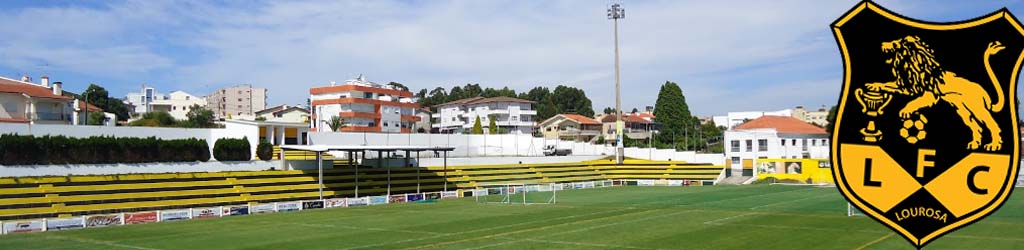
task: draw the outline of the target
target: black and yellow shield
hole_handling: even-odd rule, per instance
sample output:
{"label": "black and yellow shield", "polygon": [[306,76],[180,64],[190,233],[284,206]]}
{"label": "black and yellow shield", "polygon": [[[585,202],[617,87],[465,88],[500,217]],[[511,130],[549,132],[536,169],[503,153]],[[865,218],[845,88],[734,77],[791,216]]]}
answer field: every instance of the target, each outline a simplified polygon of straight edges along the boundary
{"label": "black and yellow shield", "polygon": [[834,129],[831,156],[835,167],[834,178],[842,194],[861,211],[896,231],[917,247],[921,247],[940,236],[984,218],[1002,205],[1011,192],[1018,173],[1019,135],[1016,98],[1017,77],[1024,55],[1024,30],[1016,19],[1005,9],[971,20],[953,23],[937,23],[914,20],[889,11],[871,2],[862,2],[831,25],[842,54],[845,69],[843,86]]}

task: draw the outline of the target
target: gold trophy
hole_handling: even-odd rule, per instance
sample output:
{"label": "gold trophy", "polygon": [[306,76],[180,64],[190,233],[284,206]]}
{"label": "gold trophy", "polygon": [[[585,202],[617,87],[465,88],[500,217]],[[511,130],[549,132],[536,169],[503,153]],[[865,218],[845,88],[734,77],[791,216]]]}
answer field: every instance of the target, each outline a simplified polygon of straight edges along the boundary
{"label": "gold trophy", "polygon": [[[888,104],[892,97],[890,94],[882,92],[866,91],[860,88],[855,90],[855,97],[862,107],[862,112],[871,117],[877,117],[883,114],[884,107]],[[860,130],[861,134],[863,135],[866,142],[876,142],[882,139],[882,132],[876,129],[875,124],[873,120],[869,120],[867,127]]]}

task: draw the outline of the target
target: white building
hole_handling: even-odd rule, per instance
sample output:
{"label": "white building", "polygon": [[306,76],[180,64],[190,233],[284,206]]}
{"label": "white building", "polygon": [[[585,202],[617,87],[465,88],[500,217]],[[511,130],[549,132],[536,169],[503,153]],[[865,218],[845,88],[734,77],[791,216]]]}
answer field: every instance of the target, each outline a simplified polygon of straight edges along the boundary
{"label": "white building", "polygon": [[166,112],[176,119],[183,120],[188,119],[187,114],[193,105],[198,105],[204,107],[208,106],[204,97],[198,97],[182,91],[174,91],[167,96],[163,96],[159,99],[155,99],[149,103],[149,108],[151,112],[162,111]]}
{"label": "white building", "polygon": [[264,121],[273,122],[288,122],[307,123],[309,122],[310,112],[306,109],[299,106],[280,105],[256,112],[257,119],[262,117]]}
{"label": "white building", "polygon": [[535,123],[534,117],[537,113],[532,106],[534,102],[532,101],[508,97],[496,97],[490,98],[474,97],[436,105],[437,112],[430,116],[436,120],[431,127],[442,133],[462,133],[471,129],[478,116],[486,132],[491,118],[495,119],[496,126],[510,133],[532,134]]}
{"label": "white building", "polygon": [[763,116],[784,116],[789,117],[793,116],[793,110],[789,109],[783,109],[785,110],[771,111],[754,111],[732,112],[728,112],[726,116],[714,116],[712,119],[716,126],[723,127],[723,125],[727,129],[731,129],[738,125],[750,120],[754,120]]}
{"label": "white building", "polygon": [[732,175],[752,176],[758,159],[770,158],[775,159],[794,159],[803,158],[828,159],[830,154],[828,134],[824,129],[788,116],[762,116],[734,128],[724,133],[726,164],[731,167]]}
{"label": "white building", "polygon": [[150,112],[152,110],[150,105],[153,101],[165,99],[167,97],[160,94],[153,87],[143,84],[141,90],[137,93],[131,92],[126,95],[125,101],[129,104],[134,107],[133,112],[138,114],[142,114]]}
{"label": "white building", "polygon": [[344,118],[343,125],[339,130],[345,132],[411,133],[413,125],[421,119],[413,113],[420,108],[413,97],[413,93],[388,85],[383,85],[368,81],[361,75],[355,79],[351,79],[340,85],[331,82],[330,86],[310,88],[311,110],[312,114],[310,124],[312,131],[331,131],[329,121],[334,117]]}

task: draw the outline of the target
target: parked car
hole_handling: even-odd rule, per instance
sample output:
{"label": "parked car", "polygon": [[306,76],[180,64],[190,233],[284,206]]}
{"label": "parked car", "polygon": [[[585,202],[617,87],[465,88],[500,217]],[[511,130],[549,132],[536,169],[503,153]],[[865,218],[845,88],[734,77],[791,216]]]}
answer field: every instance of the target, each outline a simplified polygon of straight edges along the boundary
{"label": "parked car", "polygon": [[572,150],[568,148],[558,148],[553,145],[548,145],[543,148],[543,154],[546,156],[566,156],[571,154]]}

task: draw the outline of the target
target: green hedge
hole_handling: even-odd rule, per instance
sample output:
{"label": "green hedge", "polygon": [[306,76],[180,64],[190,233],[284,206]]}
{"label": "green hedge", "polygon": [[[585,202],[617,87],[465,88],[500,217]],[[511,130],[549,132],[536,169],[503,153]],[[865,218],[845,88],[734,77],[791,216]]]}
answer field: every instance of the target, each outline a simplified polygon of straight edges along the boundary
{"label": "green hedge", "polygon": [[216,140],[213,151],[214,157],[219,161],[249,161],[253,159],[252,157],[251,146],[246,136],[241,139],[224,138]]}
{"label": "green hedge", "polygon": [[258,144],[257,148],[256,153],[257,151],[257,157],[261,160],[268,161],[266,160],[271,160],[273,155],[273,145],[266,141],[262,141]]}
{"label": "green hedge", "polygon": [[74,138],[62,136],[44,136],[40,137],[8,134],[0,135],[0,164],[5,165],[75,164],[137,163],[158,162],[181,162],[208,161],[210,157],[208,143],[204,140],[192,138],[188,139],[162,140],[154,137],[142,138],[119,138],[103,136],[96,136],[85,138]]}

